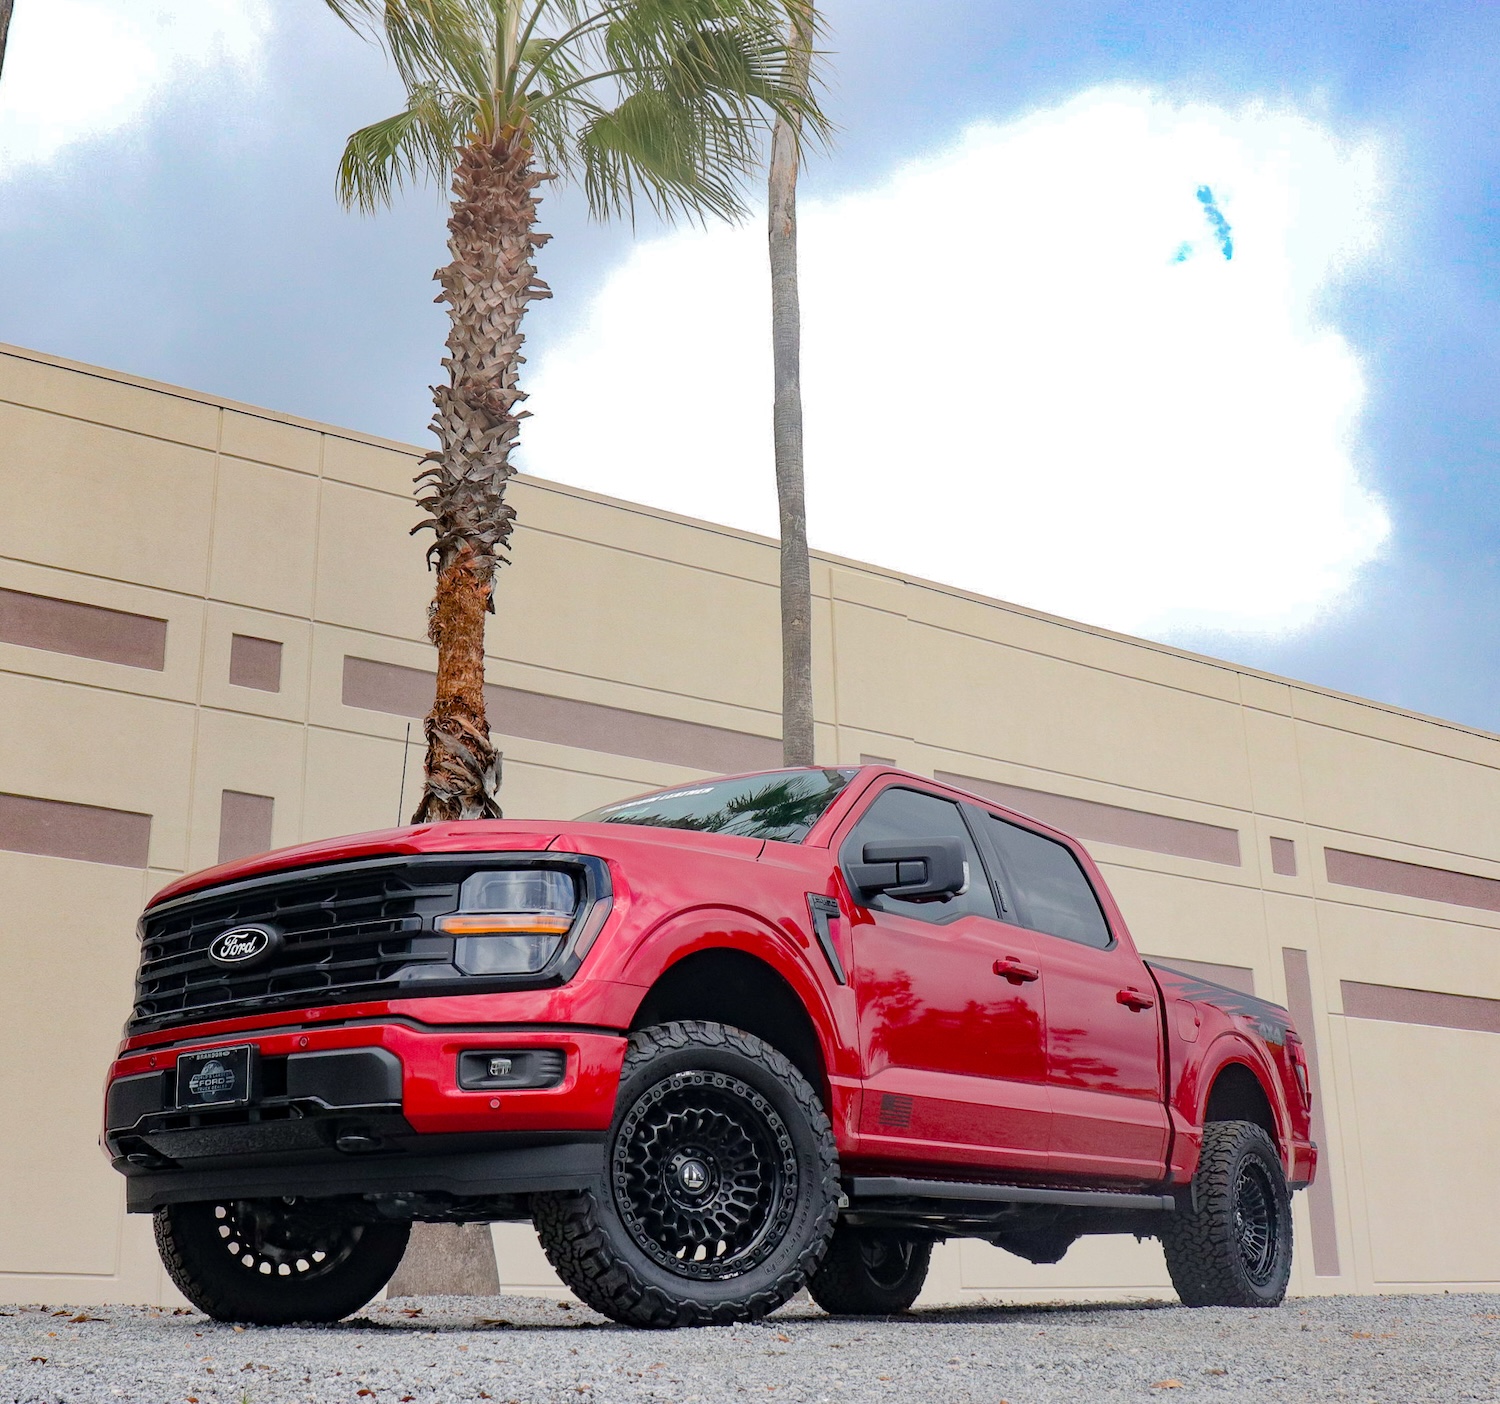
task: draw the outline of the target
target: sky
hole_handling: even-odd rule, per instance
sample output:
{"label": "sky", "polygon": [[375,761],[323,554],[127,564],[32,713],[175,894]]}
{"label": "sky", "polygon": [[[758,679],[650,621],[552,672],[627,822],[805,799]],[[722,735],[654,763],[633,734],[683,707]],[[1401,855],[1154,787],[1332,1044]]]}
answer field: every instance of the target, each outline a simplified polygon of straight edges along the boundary
{"label": "sky", "polygon": [[[1493,460],[1500,447],[1500,261],[1496,255],[1500,7],[1479,3],[1151,0],[828,0],[827,105],[839,134],[808,166],[800,195],[809,527],[814,547],[1492,730],[1500,730],[1500,544]],[[416,191],[373,219],[340,210],[332,177],[346,133],[400,105],[389,69],[314,0],[18,0],[0,96],[0,339],[420,444],[445,330],[429,278],[444,256],[442,192]],[[773,535],[764,227],[596,226],[574,191],[554,188],[544,202],[542,272],[557,296],[528,315],[526,471]]]}

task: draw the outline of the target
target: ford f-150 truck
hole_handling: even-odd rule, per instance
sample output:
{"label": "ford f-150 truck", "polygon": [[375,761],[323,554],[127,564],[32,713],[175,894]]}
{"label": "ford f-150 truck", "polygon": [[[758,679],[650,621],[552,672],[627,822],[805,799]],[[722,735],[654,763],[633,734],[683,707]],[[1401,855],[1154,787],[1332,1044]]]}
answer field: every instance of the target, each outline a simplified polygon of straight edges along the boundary
{"label": "ford f-150 truck", "polygon": [[755,1319],[806,1286],[833,1313],[904,1311],[919,1294],[935,1242],[973,1235],[1037,1263],[1055,1263],[1081,1234],[1123,1233],[1160,1238],[1176,1291],[1188,1305],[1272,1306],[1284,1298],[1292,1254],[1290,1193],[1315,1175],[1306,1058],[1285,1009],[1141,958],[1101,874],[1080,845],[1050,827],[964,792],[886,767],[794,770],[710,780],[603,807],[574,822],[480,821],[419,826],[305,845],[189,876],[160,891],[143,914],[136,1001],[108,1081],[103,1139],[135,1212],[152,1213],[166,1270],[192,1303],[216,1318],[268,1324],[339,1319],[369,1301],[395,1272],[414,1222],[532,1221],[554,1269],[583,1301],[621,1322],[658,1327]]}

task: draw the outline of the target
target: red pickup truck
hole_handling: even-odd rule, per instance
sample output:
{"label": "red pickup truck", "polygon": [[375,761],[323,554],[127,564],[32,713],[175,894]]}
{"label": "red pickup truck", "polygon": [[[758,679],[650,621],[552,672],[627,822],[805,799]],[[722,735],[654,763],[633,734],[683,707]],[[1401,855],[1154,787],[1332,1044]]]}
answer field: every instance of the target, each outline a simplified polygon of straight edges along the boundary
{"label": "red pickup truck", "polygon": [[1037,1263],[1054,1263],[1084,1233],[1159,1237],[1176,1290],[1188,1305],[1276,1305],[1287,1290],[1292,1246],[1289,1192],[1313,1180],[1309,1084],[1302,1045],[1281,1007],[1143,960],[1088,853],[1060,832],[971,795],[889,768],[862,766],[712,779],[601,808],[575,822],[485,821],[412,827],[295,847],[183,878],[157,895],[143,914],[136,1002],[108,1083],[103,1138],[134,1212],[152,1212],[166,1269],[191,1302],[217,1318],[268,1324],[338,1319],[369,1301],[396,1270],[414,1221],[532,1220],[555,1270],[584,1301],[620,1322],[660,1327],[756,1319],[805,1286],[831,1312],[904,1311],[920,1292],[934,1242],[976,1236]]}

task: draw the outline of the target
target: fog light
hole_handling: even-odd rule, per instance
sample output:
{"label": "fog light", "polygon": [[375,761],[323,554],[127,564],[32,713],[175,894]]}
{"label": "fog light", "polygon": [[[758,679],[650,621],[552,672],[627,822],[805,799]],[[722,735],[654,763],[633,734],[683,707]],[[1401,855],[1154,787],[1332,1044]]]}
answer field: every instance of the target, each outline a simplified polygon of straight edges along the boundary
{"label": "fog light", "polygon": [[457,1073],[458,1085],[465,1090],[538,1089],[552,1087],[562,1083],[566,1070],[566,1052],[562,1049],[535,1049],[531,1050],[508,1050],[503,1053],[488,1051],[466,1051],[459,1054]]}

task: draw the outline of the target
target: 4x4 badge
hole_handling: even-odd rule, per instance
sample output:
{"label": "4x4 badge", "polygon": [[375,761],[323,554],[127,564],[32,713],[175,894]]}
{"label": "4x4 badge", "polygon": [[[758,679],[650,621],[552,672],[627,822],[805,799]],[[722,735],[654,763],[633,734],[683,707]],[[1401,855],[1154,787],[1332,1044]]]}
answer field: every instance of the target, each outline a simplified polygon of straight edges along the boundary
{"label": "4x4 badge", "polygon": [[280,933],[262,926],[244,926],[228,930],[215,937],[208,947],[208,957],[215,963],[221,965],[243,965],[262,959],[281,944]]}

